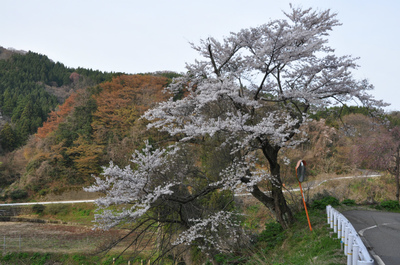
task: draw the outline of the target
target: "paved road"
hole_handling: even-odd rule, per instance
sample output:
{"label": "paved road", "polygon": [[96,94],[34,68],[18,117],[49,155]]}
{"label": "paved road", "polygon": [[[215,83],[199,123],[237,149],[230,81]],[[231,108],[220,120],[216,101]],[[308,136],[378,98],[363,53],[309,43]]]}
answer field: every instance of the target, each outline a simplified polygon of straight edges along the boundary
{"label": "paved road", "polygon": [[[348,179],[367,178],[372,178],[379,177],[382,175],[375,173],[365,172],[364,174],[360,175],[352,176],[340,177],[336,177],[324,180],[310,181],[302,183],[303,190],[307,189],[308,188],[312,189],[317,187],[329,181],[338,180]],[[296,189],[292,189],[292,191],[298,191],[301,189],[297,188]]]}
{"label": "paved road", "polygon": [[347,211],[342,213],[352,224],[353,226],[363,239],[367,248],[369,248],[371,253],[378,264],[391,265],[400,265],[400,213],[396,213],[372,211]]}
{"label": "paved road", "polygon": [[[348,179],[365,178],[372,178],[379,177],[382,175],[374,173],[371,173],[367,171],[362,175],[353,176],[339,177],[323,180],[313,181],[303,182],[302,185],[302,189],[305,190],[309,189],[313,189],[329,181],[338,180]],[[295,188],[286,186],[283,191],[284,192],[291,192],[300,191],[300,188]],[[249,193],[242,193],[238,194],[235,194],[235,196],[250,196],[253,194]]]}

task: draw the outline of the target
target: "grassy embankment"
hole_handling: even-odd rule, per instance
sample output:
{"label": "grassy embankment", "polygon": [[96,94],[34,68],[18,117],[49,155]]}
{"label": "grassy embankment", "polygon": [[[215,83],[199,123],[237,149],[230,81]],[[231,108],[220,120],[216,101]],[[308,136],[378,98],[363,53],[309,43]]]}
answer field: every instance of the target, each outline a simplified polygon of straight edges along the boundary
{"label": "grassy embankment", "polygon": [[[220,264],[328,264],[344,264],[339,261],[344,259],[339,250],[340,246],[338,242],[330,238],[325,223],[325,214],[323,210],[311,210],[310,215],[313,228],[313,232],[309,231],[308,224],[304,212],[296,214],[297,221],[292,228],[286,231],[281,231],[275,223],[268,223],[265,230],[258,236],[258,241],[249,252],[246,257],[240,257],[221,255],[217,258]],[[88,238],[82,235],[89,235],[90,231],[83,228],[91,224],[94,207],[89,204],[65,205],[59,204],[44,208],[43,212],[30,216],[51,220],[61,220],[69,223],[69,235],[60,234],[61,228],[54,233],[55,237],[48,234],[44,236],[36,233],[36,243],[44,247],[51,245],[51,248],[34,251],[25,251],[19,252],[17,249],[4,255],[0,258],[0,264],[52,264],[56,262],[63,264],[112,264],[113,258],[117,256],[116,252],[105,255],[91,255],[105,238],[104,235],[100,237],[95,236]],[[262,222],[269,220],[260,220],[258,206],[253,206],[249,209],[250,214],[245,226],[252,226],[256,230],[260,230],[260,227],[254,226],[255,221]],[[115,264],[127,264],[127,257],[117,260]],[[130,264],[140,264],[144,257],[138,257]],[[71,224],[72,223],[82,227],[77,234],[72,235],[77,226]],[[50,225],[56,230],[56,225]],[[61,244],[58,240],[66,241]],[[82,244],[83,240],[87,244]]]}
{"label": "grassy embankment", "polygon": [[[313,228],[312,232],[309,231],[308,225],[304,213],[300,213],[296,215],[297,221],[293,227],[286,231],[281,231],[276,224],[272,223],[267,224],[265,231],[261,233],[252,254],[246,257],[240,257],[220,255],[218,258],[219,264],[327,264],[331,265],[336,264],[343,264],[344,258],[339,249],[339,242],[329,237],[329,232],[326,228],[324,211],[318,210],[311,210],[310,215]],[[16,250],[3,255],[0,259],[0,264],[51,264],[58,262],[61,264],[112,264],[114,256],[115,258],[117,253],[106,255],[91,255],[90,253],[96,249],[96,243],[89,239],[86,246],[81,245],[79,236],[65,237],[59,234],[55,234],[56,238],[46,235],[41,243],[41,235],[36,234],[36,243],[44,246],[53,245],[49,251],[45,249],[35,251],[26,251],[20,252]],[[71,207],[68,215],[64,206],[65,213],[57,215],[62,219],[73,221],[83,221],[82,215],[88,211],[79,210],[75,207]],[[133,264],[141,264],[141,260],[145,260],[145,257],[138,257],[130,263]],[[116,261],[116,264],[127,264],[127,257]],[[77,248],[85,248],[89,252],[85,253],[77,251]],[[61,236],[66,241],[61,244],[56,239]],[[88,218],[82,223],[87,225]],[[78,217],[77,220],[73,220],[74,215]],[[101,243],[96,237],[97,245]],[[47,217],[43,213],[42,218]]]}

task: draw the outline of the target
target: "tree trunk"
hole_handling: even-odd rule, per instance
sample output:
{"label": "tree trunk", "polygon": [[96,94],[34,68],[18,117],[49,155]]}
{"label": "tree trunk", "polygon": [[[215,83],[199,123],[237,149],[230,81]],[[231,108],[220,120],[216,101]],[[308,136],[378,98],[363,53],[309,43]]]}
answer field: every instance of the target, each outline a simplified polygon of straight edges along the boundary
{"label": "tree trunk", "polygon": [[280,176],[280,167],[278,163],[272,165],[270,163],[271,169],[271,174],[273,178],[271,193],[275,206],[275,211],[276,221],[281,224],[284,229],[287,229],[294,221],[293,215],[290,208],[288,206],[282,190],[282,182]]}
{"label": "tree trunk", "polygon": [[294,222],[294,218],[291,210],[288,206],[286,202],[286,200],[283,194],[282,189],[281,187],[277,188],[273,187],[272,190],[272,195],[274,199],[275,207],[275,213],[276,221],[285,229],[289,228],[290,225]]}
{"label": "tree trunk", "polygon": [[275,220],[285,229],[289,228],[289,226],[293,223],[294,219],[292,213],[290,209],[287,205],[286,200],[281,189],[282,188],[273,187],[271,192],[271,196],[269,196],[263,192],[255,185],[253,188],[252,195],[258,200],[262,203],[271,211],[274,216]]}
{"label": "tree trunk", "polygon": [[[280,176],[280,166],[278,162],[278,153],[280,149],[279,147],[273,147],[267,143],[262,150],[264,155],[267,159],[269,163],[270,167],[271,175],[273,179],[271,182],[271,192],[270,196],[264,195],[264,197],[258,195],[258,197],[254,194],[258,192],[253,192],[253,196],[254,196],[267,206],[273,213],[277,222],[285,229],[289,228],[290,225],[294,222],[294,218],[291,210],[288,206],[282,190],[282,182]],[[258,198],[263,198],[261,200]]]}

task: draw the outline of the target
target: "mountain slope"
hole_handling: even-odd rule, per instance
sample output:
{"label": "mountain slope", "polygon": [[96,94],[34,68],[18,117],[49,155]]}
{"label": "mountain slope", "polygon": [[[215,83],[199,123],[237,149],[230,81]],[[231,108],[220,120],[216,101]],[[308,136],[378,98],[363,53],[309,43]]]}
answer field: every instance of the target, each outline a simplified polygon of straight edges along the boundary
{"label": "mountain slope", "polygon": [[67,68],[61,63],[51,61],[47,56],[32,52],[19,52],[5,49],[0,46],[0,148],[0,152],[8,152],[25,144],[29,136],[35,133],[47,118],[49,113],[53,110],[68,97],[71,92],[79,88],[90,86],[110,79],[113,74],[78,68],[79,69]]}
{"label": "mountain slope", "polygon": [[92,174],[100,174],[102,165],[108,164],[111,160],[120,165],[127,165],[134,150],[143,145],[145,139],[159,139],[164,134],[157,134],[147,130],[145,121],[139,119],[143,112],[158,102],[167,99],[168,95],[162,91],[171,79],[162,76],[146,75],[121,75],[115,77],[111,80],[90,88],[77,90],[55,111],[51,111],[48,118],[23,148],[23,155],[26,160],[25,169],[20,176],[13,179],[14,185],[28,192],[32,195],[44,195],[50,192],[62,192],[71,188],[79,188],[89,184],[92,180]]}

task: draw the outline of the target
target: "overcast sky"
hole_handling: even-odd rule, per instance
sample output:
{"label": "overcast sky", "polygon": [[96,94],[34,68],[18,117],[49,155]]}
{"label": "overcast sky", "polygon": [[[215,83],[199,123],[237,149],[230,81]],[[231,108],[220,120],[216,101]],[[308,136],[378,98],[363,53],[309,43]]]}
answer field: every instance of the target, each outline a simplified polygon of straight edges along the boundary
{"label": "overcast sky", "polygon": [[311,7],[321,10],[330,9],[338,14],[338,18],[343,25],[334,29],[330,38],[330,45],[336,49],[337,55],[350,55],[360,58],[356,77],[366,78],[376,87],[372,93],[377,98],[392,104],[387,110],[400,110],[400,85],[397,79],[400,75],[399,69],[400,55],[400,0],[289,0],[203,0],[199,1],[179,0],[90,0],[34,0],[0,0],[0,46],[44,54],[54,61],[58,61],[69,67],[81,67],[110,72],[139,73],[167,70],[185,72],[185,62],[193,62],[197,57],[197,53],[192,50],[188,42],[198,42],[199,39],[211,36],[218,39],[243,28],[259,26],[273,19],[284,18],[282,11],[289,11],[289,3],[306,8]]}

